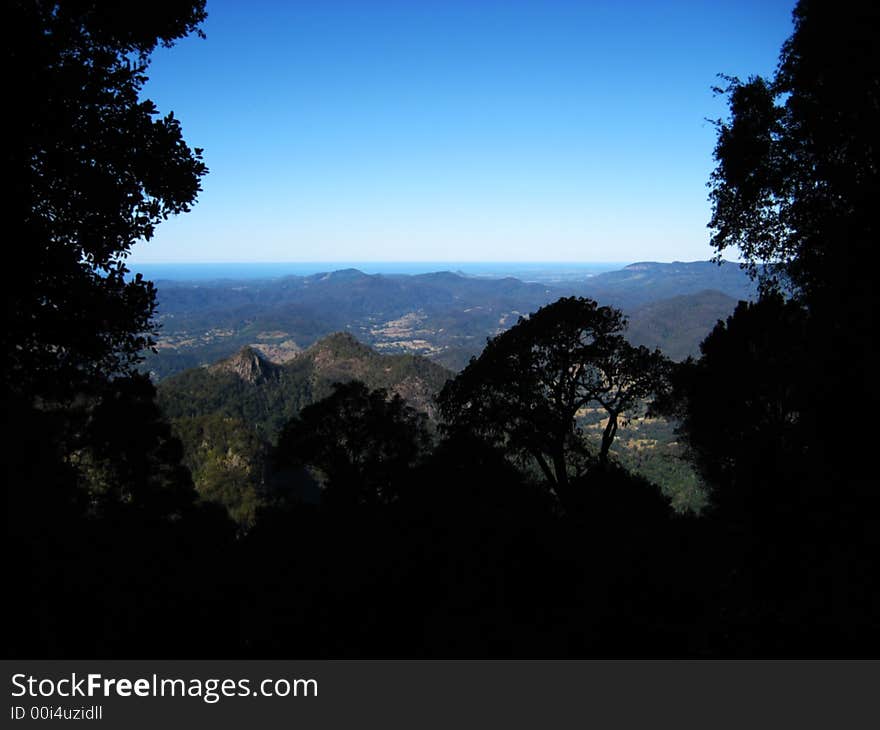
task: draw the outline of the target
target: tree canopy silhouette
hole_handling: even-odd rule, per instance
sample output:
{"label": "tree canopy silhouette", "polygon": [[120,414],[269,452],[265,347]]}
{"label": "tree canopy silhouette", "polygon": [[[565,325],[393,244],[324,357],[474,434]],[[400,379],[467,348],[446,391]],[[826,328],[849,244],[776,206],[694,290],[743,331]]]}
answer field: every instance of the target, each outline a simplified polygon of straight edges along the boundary
{"label": "tree canopy silhouette", "polygon": [[319,469],[324,489],[324,498],[330,503],[348,505],[390,503],[397,498],[402,479],[428,448],[430,441],[425,415],[412,408],[398,395],[389,396],[384,389],[371,390],[359,380],[336,385],[331,395],[304,408],[299,415],[286,424],[279,438],[276,454],[276,466],[303,465]]}
{"label": "tree canopy silhouette", "polygon": [[814,304],[827,297],[836,299],[845,291],[863,304],[868,301],[860,268],[877,243],[876,202],[880,196],[880,160],[876,141],[880,120],[880,48],[876,42],[880,21],[878,4],[856,1],[801,0],[793,12],[794,32],[782,47],[777,70],[773,78],[726,79],[731,118],[718,122],[717,166],[711,178],[713,244],[719,255],[729,248],[739,248],[754,274],[759,263],[780,264],[766,276],[771,289],[781,273],[800,297]]}
{"label": "tree canopy silhouette", "polygon": [[591,299],[568,297],[546,306],[489,341],[480,357],[472,360],[466,369],[446,385],[437,399],[448,431],[467,431],[504,446],[522,458],[533,459],[560,501],[567,501],[571,478],[584,472],[589,462],[589,452],[575,420],[580,410],[589,406],[600,407],[608,413],[599,454],[599,463],[605,463],[621,417],[640,408],[644,399],[654,392],[664,374],[666,361],[660,352],[632,346],[621,335],[626,323],[621,311],[601,306]]}
{"label": "tree canopy silhouette", "polygon": [[[872,350],[875,337],[876,288],[871,267],[878,236],[876,202],[880,197],[880,161],[876,142],[880,119],[880,48],[875,40],[880,29],[880,8],[874,3],[801,0],[793,11],[794,31],[782,47],[777,71],[772,78],[728,79],[730,119],[718,122],[717,163],[711,182],[713,244],[719,254],[731,247],[740,248],[753,274],[762,278],[764,291],[784,290],[805,308],[797,330],[803,338],[801,362],[787,373],[793,387],[796,380],[809,398],[794,418],[812,423],[802,429],[816,468],[827,470],[840,454],[834,439],[817,438],[819,423],[839,420],[841,392],[848,393],[847,403],[872,409],[878,402]],[[790,335],[770,340],[743,320],[743,326],[727,326],[730,336],[750,330],[755,338],[754,354],[763,353],[766,368],[772,371],[775,362],[792,358],[781,349],[792,344]],[[853,455],[858,458],[872,447],[853,430]],[[758,316],[741,309],[733,319]],[[715,333],[713,347],[720,347],[721,333]],[[766,332],[774,331],[771,323],[764,321]],[[772,264],[762,271],[758,264]],[[785,318],[794,313],[788,306]]]}
{"label": "tree canopy silhouette", "polygon": [[803,431],[810,406],[812,390],[793,375],[810,355],[806,314],[801,305],[778,294],[767,294],[756,303],[741,302],[731,317],[717,324],[701,345],[701,357],[695,361],[690,359],[675,369],[670,377],[672,387],[653,404],[655,409],[680,420],[679,432],[686,437],[691,456],[708,484],[714,486],[714,501],[744,517],[773,511],[773,502],[791,501],[791,495],[767,489],[764,480],[768,472],[783,473],[794,483],[808,447]]}
{"label": "tree canopy silhouette", "polygon": [[[878,404],[873,348],[876,333],[877,289],[872,267],[878,236],[876,207],[880,196],[880,164],[876,131],[880,126],[880,48],[876,41],[880,28],[880,6],[856,1],[801,0],[793,11],[794,31],[782,47],[777,70],[772,78],[728,79],[729,119],[718,122],[717,165],[711,179],[713,245],[719,254],[730,248],[739,248],[754,276],[760,273],[759,263],[771,264],[761,275],[765,290],[785,290],[808,308],[808,339],[815,345],[795,376],[815,384],[812,409],[818,413],[816,420],[835,419],[842,390],[851,393],[850,401],[872,409]],[[859,454],[871,448],[866,440],[852,450]],[[826,455],[829,464],[834,458],[833,448]]]}
{"label": "tree canopy silhouette", "polygon": [[152,237],[156,225],[170,215],[190,210],[206,170],[199,148],[191,149],[183,140],[179,121],[170,113],[162,117],[153,103],[140,97],[152,51],[198,30],[205,17],[204,0],[136,4],[13,0],[6,10],[7,66],[13,70],[6,82],[7,105],[15,111],[7,116],[8,229],[11,277],[7,279],[6,383],[51,397],[66,395],[97,378],[131,371],[141,351],[152,343],[148,334],[155,303],[155,289],[139,276],[131,280],[124,261],[135,241]]}
{"label": "tree canopy silhouette", "polygon": [[11,642],[14,653],[52,655],[193,650],[207,635],[179,617],[215,613],[219,623],[231,614],[209,599],[216,576],[199,554],[204,550],[221,556],[233,533],[222,512],[197,503],[189,472],[181,464],[181,448],[156,404],[153,384],[135,371],[142,349],[149,347],[156,290],[139,276],[131,278],[125,262],[134,242],[151,237],[158,222],[191,208],[206,170],[199,149],[189,148],[172,113],[161,117],[152,101],[140,98],[152,51],[198,30],[205,17],[204,0],[134,4],[79,1],[12,0],[5,12],[8,105],[6,153],[8,262],[4,384],[10,424],[7,495],[10,545],[16,556],[13,579],[22,591],[12,623],[22,628]]}
{"label": "tree canopy silhouette", "polygon": [[878,636],[872,608],[879,592],[874,564],[880,511],[871,458],[875,446],[871,430],[851,426],[850,411],[874,412],[878,403],[874,354],[876,297],[872,262],[877,241],[876,202],[880,197],[876,139],[880,121],[880,8],[870,3],[801,0],[793,12],[794,32],[782,47],[777,71],[772,78],[726,79],[731,117],[718,123],[717,166],[711,178],[713,244],[718,253],[738,247],[752,274],[762,282],[760,301],[742,305],[702,343],[702,358],[675,369],[670,407],[682,418],[680,433],[714,491],[712,515],[726,535],[725,611],[731,616],[730,635],[767,653],[775,645],[783,652],[821,647],[839,652],[876,650]]}

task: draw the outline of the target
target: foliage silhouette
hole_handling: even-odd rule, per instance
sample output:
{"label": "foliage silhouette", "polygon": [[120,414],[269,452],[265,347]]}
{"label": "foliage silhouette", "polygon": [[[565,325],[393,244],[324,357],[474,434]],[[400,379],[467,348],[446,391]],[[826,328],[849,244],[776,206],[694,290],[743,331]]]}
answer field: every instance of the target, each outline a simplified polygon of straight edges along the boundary
{"label": "foliage silhouette", "polygon": [[16,631],[8,640],[13,656],[94,656],[215,654],[213,642],[219,626],[235,620],[236,607],[221,598],[232,572],[219,572],[222,562],[231,563],[233,529],[223,513],[209,505],[199,505],[187,470],[180,465],[181,448],[157,409],[149,382],[140,378],[110,380],[96,397],[83,398],[68,408],[35,407],[20,397],[9,403],[8,417],[15,422],[14,447],[8,455],[7,535],[13,578],[21,589],[21,599],[9,603]]}
{"label": "foliage silhouette", "polygon": [[[880,124],[880,90],[876,81],[880,70],[880,52],[875,41],[880,21],[880,10],[875,4],[853,1],[834,3],[823,0],[801,0],[793,12],[794,32],[782,47],[777,70],[773,78],[726,79],[731,119],[718,122],[717,165],[711,179],[713,244],[719,254],[732,247],[741,250],[754,273],[761,262],[776,263],[766,283],[774,289],[773,274],[782,274],[798,295],[813,306],[823,304],[836,309],[853,301],[859,309],[872,300],[860,267],[872,253],[877,237],[875,202],[880,194],[880,166],[875,133]],[[857,312],[847,306],[847,315]]]}
{"label": "foliage silhouette", "polygon": [[571,499],[570,478],[582,474],[589,465],[590,456],[575,421],[579,411],[591,405],[603,408],[608,416],[598,457],[600,464],[605,464],[621,417],[639,409],[644,399],[660,386],[667,364],[660,352],[630,346],[621,335],[626,321],[617,309],[602,307],[592,300],[570,297],[546,306],[488,342],[486,348],[456,379],[448,383],[437,398],[448,432],[466,431],[501,445],[523,459],[534,459],[550,487],[563,504]]}
{"label": "foliage silhouette", "polygon": [[6,12],[7,64],[16,70],[7,83],[7,100],[16,113],[9,116],[7,173],[10,180],[8,234],[12,241],[10,268],[17,273],[6,282],[8,325],[3,337],[7,355],[6,383],[50,397],[64,397],[96,380],[117,373],[129,373],[151,341],[148,335],[156,296],[153,286],[139,277],[129,280],[125,259],[135,241],[151,237],[158,222],[190,208],[199,190],[199,179],[206,171],[199,149],[191,150],[182,139],[180,124],[171,113],[160,118],[153,102],[139,98],[152,50],[159,44],[168,45],[196,30],[205,16],[203,0],[112,7],[91,3],[13,1]]}
{"label": "foliage silhouette", "polygon": [[205,16],[204,2],[170,2],[147,6],[74,2],[13,2],[7,5],[6,21],[9,106],[7,151],[9,268],[16,273],[8,278],[4,381],[8,424],[8,540],[21,600],[11,602],[13,633],[8,642],[14,656],[103,656],[214,653],[211,641],[221,625],[235,621],[236,609],[219,601],[226,579],[213,567],[230,557],[232,526],[218,510],[197,503],[189,473],[181,463],[181,449],[156,405],[154,387],[134,370],[143,349],[149,346],[155,289],[140,277],[129,278],[125,259],[136,240],[150,238],[157,223],[192,206],[205,170],[200,150],[187,147],[175,116],[158,117],[154,103],[139,98],[152,50],[195,32]]}
{"label": "foliage silhouette", "polygon": [[772,464],[786,464],[787,469],[796,470],[804,463],[802,450],[806,446],[801,435],[803,420],[810,407],[810,395],[794,375],[809,356],[807,316],[802,306],[777,294],[768,294],[755,303],[741,302],[731,317],[717,326],[701,345],[702,356],[697,360],[687,360],[670,377],[671,389],[654,403],[655,409],[680,419],[680,431],[687,435],[690,453],[707,482],[715,487],[713,499],[728,504],[734,499],[743,503],[737,509],[744,514],[759,515],[768,508],[769,494],[747,496],[761,474]]}
{"label": "foliage silhouette", "polygon": [[399,479],[417,462],[428,447],[431,439],[425,415],[408,406],[398,394],[390,397],[384,389],[370,390],[360,380],[336,385],[330,396],[306,407],[282,429],[276,452],[277,466],[303,465],[317,469],[324,489],[323,499],[338,505],[390,503],[398,497]]}
{"label": "foliage silhouette", "polygon": [[715,554],[725,577],[719,585],[728,638],[721,651],[746,654],[837,653],[874,653],[880,643],[874,611],[880,589],[870,555],[877,554],[880,511],[876,487],[871,484],[873,443],[866,431],[847,427],[849,410],[874,411],[878,403],[872,349],[876,296],[868,262],[877,239],[875,204],[880,190],[875,132],[880,124],[880,54],[874,41],[880,26],[880,10],[869,4],[801,0],[794,12],[794,32],[783,46],[774,78],[728,79],[731,119],[718,123],[717,165],[711,180],[713,244],[718,252],[738,246],[753,274],[762,280],[762,299],[754,305],[741,304],[703,343],[701,359],[685,363],[673,373],[671,397],[659,399],[657,406],[682,418],[681,435],[713,490],[711,519],[726,536]]}

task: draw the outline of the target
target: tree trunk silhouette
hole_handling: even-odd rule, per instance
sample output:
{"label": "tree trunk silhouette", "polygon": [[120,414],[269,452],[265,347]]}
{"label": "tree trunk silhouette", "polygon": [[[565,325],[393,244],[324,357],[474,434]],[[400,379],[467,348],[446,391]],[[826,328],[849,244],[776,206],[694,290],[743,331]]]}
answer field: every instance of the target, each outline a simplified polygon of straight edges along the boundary
{"label": "tree trunk silhouette", "polygon": [[599,457],[600,466],[605,467],[608,462],[608,456],[610,448],[618,429],[618,414],[610,411],[608,420],[602,436],[602,442]]}

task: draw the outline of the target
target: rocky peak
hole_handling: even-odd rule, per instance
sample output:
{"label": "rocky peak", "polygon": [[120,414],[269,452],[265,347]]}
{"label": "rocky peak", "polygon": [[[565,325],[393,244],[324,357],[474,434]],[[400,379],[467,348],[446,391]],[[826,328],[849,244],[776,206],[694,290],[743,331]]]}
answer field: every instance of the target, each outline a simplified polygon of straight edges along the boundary
{"label": "rocky peak", "polygon": [[259,383],[271,378],[275,375],[277,367],[268,361],[256,350],[249,346],[245,346],[241,350],[231,357],[221,361],[212,367],[214,370],[233,373],[243,380],[250,383]]}

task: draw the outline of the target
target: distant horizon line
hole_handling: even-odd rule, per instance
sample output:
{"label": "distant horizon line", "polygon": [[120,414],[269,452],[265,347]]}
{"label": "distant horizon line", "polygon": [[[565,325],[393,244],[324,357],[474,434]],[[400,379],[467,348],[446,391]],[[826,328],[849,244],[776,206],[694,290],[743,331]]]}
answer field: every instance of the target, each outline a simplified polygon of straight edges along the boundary
{"label": "distant horizon line", "polygon": [[[428,264],[529,264],[606,265],[640,263],[694,263],[713,262],[711,258],[704,259],[658,259],[618,260],[574,260],[556,259],[538,260],[490,259],[472,260],[450,259],[328,259],[286,260],[198,261],[126,261],[126,264],[136,266],[143,265],[147,266],[170,265],[178,266],[195,265],[304,265],[327,264]],[[724,263],[740,263],[734,260],[724,259]]]}
{"label": "distant horizon line", "polygon": [[414,276],[448,272],[467,277],[490,278],[514,278],[527,282],[551,282],[568,281],[618,271],[624,271],[634,267],[711,265],[711,260],[661,262],[657,261],[606,261],[602,262],[576,261],[461,261],[450,260],[429,261],[334,261],[287,261],[273,262],[255,261],[195,262],[127,262],[128,277],[142,276],[149,280],[194,281],[221,279],[235,280],[270,279],[292,276],[312,276],[343,271],[355,271],[368,276]]}

